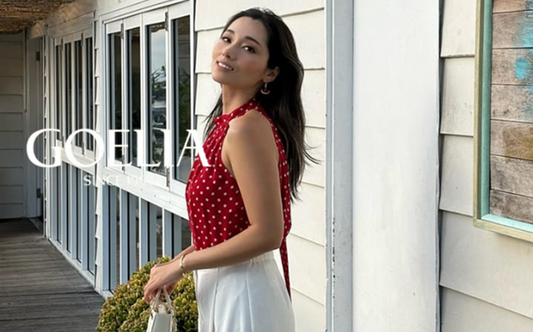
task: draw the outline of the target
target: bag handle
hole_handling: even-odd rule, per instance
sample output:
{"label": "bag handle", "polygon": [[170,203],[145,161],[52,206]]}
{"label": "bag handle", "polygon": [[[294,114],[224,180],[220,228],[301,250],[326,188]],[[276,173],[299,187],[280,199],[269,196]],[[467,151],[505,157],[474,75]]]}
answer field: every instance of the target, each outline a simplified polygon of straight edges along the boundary
{"label": "bag handle", "polygon": [[175,313],[175,312],[169,295],[166,289],[166,287],[162,287],[164,288],[158,290],[156,297],[154,297],[150,303],[150,305],[152,312],[160,313],[159,312],[160,298],[161,294],[161,290],[163,290],[165,298],[165,302],[161,303],[166,309],[168,313],[172,314],[174,317]]}

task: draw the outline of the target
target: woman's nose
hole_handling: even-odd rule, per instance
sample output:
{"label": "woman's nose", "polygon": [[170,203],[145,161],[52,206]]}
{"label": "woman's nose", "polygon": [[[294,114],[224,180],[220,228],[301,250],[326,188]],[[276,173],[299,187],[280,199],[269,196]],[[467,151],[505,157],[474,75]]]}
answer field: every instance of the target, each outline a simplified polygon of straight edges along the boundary
{"label": "woman's nose", "polygon": [[231,45],[227,45],[222,51],[222,55],[227,58],[232,59],[234,58],[234,46],[232,43]]}

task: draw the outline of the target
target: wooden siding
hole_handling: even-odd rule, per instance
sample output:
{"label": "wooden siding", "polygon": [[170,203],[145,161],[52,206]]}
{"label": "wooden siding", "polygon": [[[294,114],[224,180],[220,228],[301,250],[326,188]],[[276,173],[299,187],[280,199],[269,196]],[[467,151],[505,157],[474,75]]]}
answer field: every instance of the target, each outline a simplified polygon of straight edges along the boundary
{"label": "wooden siding", "polygon": [[480,300],[452,290],[446,289],[442,293],[442,317],[443,323],[441,328],[441,332],[499,332],[503,331],[522,332],[529,332],[533,330],[533,321],[525,317],[510,311],[503,310],[499,307]]}
{"label": "wooden siding", "polygon": [[444,3],[444,11],[443,15],[441,57],[470,57],[474,55],[475,37],[475,22],[476,0],[446,0]]}
{"label": "wooden siding", "polygon": [[[527,165],[533,162],[533,90],[530,86],[533,82],[533,13],[524,9],[531,7],[530,1],[498,1],[494,3],[495,12],[493,16],[493,41],[492,86],[491,97],[495,99],[491,112],[491,131],[490,135],[491,171],[490,213],[512,219],[533,223],[533,193],[516,184],[521,183],[532,183],[533,176]],[[501,184],[511,182],[502,191]],[[493,158],[499,156],[504,158]]]}
{"label": "wooden siding", "polygon": [[533,9],[533,2],[530,0],[493,0],[493,13],[497,13],[517,11],[521,11],[526,10]]}
{"label": "wooden siding", "polygon": [[443,155],[441,167],[442,171],[441,180],[441,186],[440,209],[471,216],[473,213],[473,200],[472,196],[473,188],[473,173],[464,170],[473,169],[473,146],[471,138],[451,135],[448,135],[443,137]]}
{"label": "wooden siding", "polygon": [[473,123],[474,97],[474,71],[475,67],[473,58],[454,58],[444,61],[443,83],[442,112],[440,134],[450,134],[466,136],[472,136],[474,127]]}
{"label": "wooden siding", "polygon": [[[473,227],[473,184],[474,164],[472,132],[466,135],[461,122],[470,120],[465,107],[450,107],[442,108],[441,134],[443,139],[441,190],[442,229],[440,235],[441,266],[440,270],[441,300],[441,332],[496,332],[503,331],[524,332],[533,330],[533,313],[531,309],[531,301],[533,285],[529,276],[533,273],[530,262],[533,257],[533,244]],[[441,56],[443,57],[445,81],[451,80],[457,83],[443,86],[443,103],[448,100],[459,100],[464,103],[474,103],[474,96],[466,98],[465,86],[474,85],[474,79],[459,83],[460,80],[467,79],[465,72],[474,72],[474,38],[470,40],[471,56],[460,60],[465,62],[460,71],[455,58],[465,52],[457,51],[465,48],[465,36],[474,36],[476,16],[475,12],[476,0],[446,0],[444,6],[444,21]],[[492,85],[492,119],[529,123],[533,100],[529,86],[511,85],[519,83],[511,74],[504,76],[508,81],[505,85]],[[494,0],[494,13],[522,10],[533,4],[530,0]],[[506,167],[528,168],[518,160],[494,160],[501,157],[493,156],[491,168],[495,169],[503,163],[510,163]],[[514,181],[510,182],[491,180],[495,188],[505,191],[508,186],[515,186]],[[494,50],[498,61],[498,52],[516,52],[520,49]],[[460,34],[449,26],[464,27]],[[460,6],[471,8],[467,11],[459,11]],[[449,70],[450,65],[458,70]]]}
{"label": "wooden siding", "polygon": [[24,198],[23,191],[24,179],[22,175],[24,162],[24,132],[23,121],[24,117],[23,108],[23,98],[24,94],[23,81],[23,47],[22,34],[15,35],[0,35],[0,219],[22,217],[24,212],[23,207]]}
{"label": "wooden siding", "polygon": [[504,311],[512,311],[529,318],[533,320],[533,308],[531,304],[533,285],[533,279],[529,276],[533,275],[533,266],[530,262],[533,258],[533,245],[529,242],[517,240],[513,238],[474,227],[472,223],[472,218],[444,211],[442,219],[441,258],[441,273],[440,280],[441,286],[487,302],[499,307]]}

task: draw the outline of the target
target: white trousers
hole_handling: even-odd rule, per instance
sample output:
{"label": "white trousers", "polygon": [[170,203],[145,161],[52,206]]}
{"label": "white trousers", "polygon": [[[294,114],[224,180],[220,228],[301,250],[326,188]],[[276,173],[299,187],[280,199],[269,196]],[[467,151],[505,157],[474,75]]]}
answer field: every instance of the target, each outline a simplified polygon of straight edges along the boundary
{"label": "white trousers", "polygon": [[198,332],[295,332],[294,314],[291,301],[286,288],[285,282],[278,268],[272,250],[243,263],[224,267],[199,270],[194,271],[195,286],[199,317],[198,326]]}

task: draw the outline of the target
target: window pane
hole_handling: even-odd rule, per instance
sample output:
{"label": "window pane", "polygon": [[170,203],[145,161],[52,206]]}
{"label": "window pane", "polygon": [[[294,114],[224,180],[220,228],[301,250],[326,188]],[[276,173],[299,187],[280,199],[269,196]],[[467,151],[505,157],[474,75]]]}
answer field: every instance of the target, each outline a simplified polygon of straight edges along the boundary
{"label": "window pane", "polygon": [[66,140],[71,133],[72,124],[71,122],[72,102],[72,81],[71,58],[71,44],[69,43],[65,45],[65,59],[64,63],[65,67],[65,113],[64,111],[65,117],[65,138]]}
{"label": "window pane", "polygon": [[61,171],[62,167],[56,167],[55,170],[55,180],[56,202],[56,214],[54,222],[56,226],[56,230],[55,239],[56,240],[60,243],[62,242],[61,237],[61,220],[62,216],[61,209],[61,201],[62,203],[61,195],[62,189],[61,180],[61,176],[62,172]]}
{"label": "window pane", "polygon": [[65,163],[64,162],[64,167],[66,167],[66,187],[65,185],[66,190],[65,201],[67,205],[66,208],[66,215],[64,219],[66,226],[66,237],[67,251],[71,253],[71,239],[70,235],[72,218],[71,219],[72,213],[71,189],[70,186],[70,165]]}
{"label": "window pane", "polygon": [[81,205],[82,205],[80,192],[81,192],[80,184],[82,180],[81,174],[81,170],[77,168],[73,168],[74,174],[74,192],[76,208],[76,212],[74,216],[76,224],[76,259],[81,262],[82,259],[81,252],[82,249],[81,244],[82,225],[81,220],[82,216],[81,215]]}
{"label": "window pane", "polygon": [[[93,87],[93,79],[94,75],[93,70],[93,51],[92,38],[88,38],[86,41],[86,88],[87,86],[86,93],[86,109],[87,107],[86,117],[87,129],[94,130],[94,110]],[[91,135],[86,134],[87,149],[92,151],[94,144],[94,140]]]}
{"label": "window pane", "polygon": [[[190,28],[189,16],[176,19],[173,24],[174,34],[174,57],[173,62],[175,65],[174,82],[175,92],[174,90],[175,102],[174,117],[175,121],[174,142],[174,148],[175,164],[177,164],[183,150],[184,145],[188,135],[187,129],[191,129],[190,82]],[[192,165],[191,150],[186,149],[173,177],[182,182],[186,182]]]}
{"label": "window pane", "polygon": [[[121,40],[120,33],[117,33],[109,35],[109,43],[110,57],[109,61],[110,69],[110,93],[109,91],[110,110],[109,129],[122,129],[122,118],[121,114],[122,104],[122,91],[121,78],[122,74],[121,67]],[[122,151],[120,147],[116,147],[115,150],[115,160],[121,160],[122,156]],[[115,133],[115,141],[116,145],[122,145],[122,137],[121,133]]]}
{"label": "window pane", "polygon": [[161,163],[156,167],[150,167],[150,171],[162,174],[164,174],[163,156],[164,152],[163,141],[163,133],[159,129],[166,129],[166,69],[165,65],[166,57],[166,46],[165,39],[166,31],[163,23],[148,26],[148,80],[149,93],[148,104],[149,109],[148,120],[148,147],[148,160],[150,164]]}
{"label": "window pane", "polygon": [[128,162],[132,162],[135,167],[138,163],[137,156],[137,136],[134,130],[141,129],[140,98],[141,93],[140,82],[140,28],[135,28],[135,29],[127,31],[128,63],[128,98],[129,102],[128,107],[128,129],[130,130],[128,134],[129,140],[129,144]]}
{"label": "window pane", "polygon": [[95,214],[95,191],[92,183],[84,187],[87,192],[87,239],[87,243],[88,247],[87,251],[89,271],[94,274],[95,262],[95,235],[96,231]]}
{"label": "window pane", "polygon": [[[191,245],[191,233],[188,220],[181,217],[177,215],[172,215],[172,222],[171,226],[172,238],[171,242],[172,244],[172,255],[174,256],[180,253],[184,249]],[[177,245],[181,243],[181,246]]]}
{"label": "window pane", "polygon": [[[81,41],[77,41],[74,43],[75,67],[75,72],[74,70],[75,78],[75,86],[76,96],[74,114],[74,122],[75,124],[74,131],[82,128],[82,120],[83,122],[82,113],[83,112],[82,105],[82,97],[83,99],[82,90],[83,86],[82,75],[83,70],[82,67],[82,46]],[[75,145],[81,147],[81,141],[82,135],[78,134],[75,138]]]}
{"label": "window pane", "polygon": [[[56,55],[55,71],[56,85],[56,96],[55,94],[56,101],[55,105],[56,109],[56,128],[61,131],[62,127],[62,112],[61,114],[62,106],[62,101],[61,97],[62,87],[62,77],[61,46],[57,44],[56,49]],[[61,139],[61,133],[58,133],[58,138]]]}
{"label": "window pane", "polygon": [[109,188],[108,207],[109,211],[108,220],[109,231],[108,233],[109,255],[108,259],[109,267],[109,274],[110,290],[114,290],[118,284],[120,279],[120,242],[119,238],[120,234],[120,223],[119,219],[120,201],[120,192],[119,188],[110,186]]}

